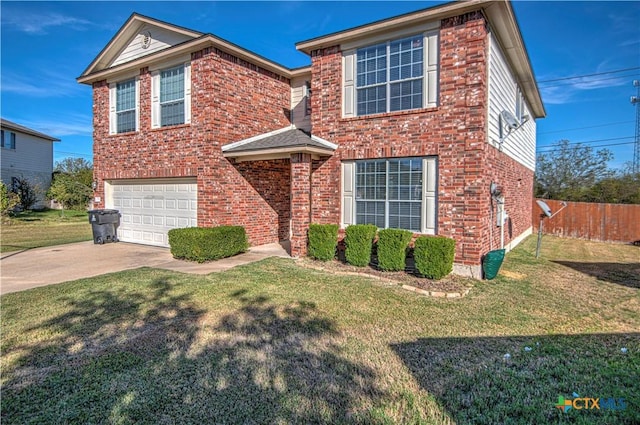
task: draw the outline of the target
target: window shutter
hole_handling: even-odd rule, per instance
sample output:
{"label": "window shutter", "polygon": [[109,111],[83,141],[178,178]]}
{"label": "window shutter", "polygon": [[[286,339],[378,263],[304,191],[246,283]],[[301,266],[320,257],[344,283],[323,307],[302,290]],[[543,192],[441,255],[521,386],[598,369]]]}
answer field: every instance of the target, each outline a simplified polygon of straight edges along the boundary
{"label": "window shutter", "polygon": [[439,90],[438,85],[438,73],[439,51],[439,45],[438,41],[439,35],[439,30],[433,30],[435,31],[430,31],[425,34],[427,48],[425,66],[426,68],[425,73],[427,78],[426,85],[426,96],[425,103],[427,107],[433,107],[438,105],[438,94]]}
{"label": "window shutter", "polygon": [[136,107],[135,116],[135,121],[136,119],[135,127],[136,131],[140,131],[140,84],[139,77],[135,77],[135,109]]}
{"label": "window shutter", "polygon": [[160,119],[160,71],[155,71],[151,73],[151,98],[151,128],[158,128],[161,126]]}
{"label": "window shutter", "polygon": [[423,207],[423,233],[430,234],[436,234],[437,210],[436,200],[437,178],[437,159],[434,157],[423,159],[424,202]]}
{"label": "window shutter", "polygon": [[355,162],[344,162],[341,164],[342,170],[341,174],[342,186],[342,211],[341,226],[342,228],[355,223],[354,216],[355,218],[355,196],[354,198],[355,190]]}
{"label": "window shutter", "polygon": [[343,58],[343,117],[352,117],[356,115],[355,110],[356,99],[355,86],[356,64],[355,60],[356,56],[355,49],[344,53]]}
{"label": "window shutter", "polygon": [[184,91],[184,100],[185,112],[184,110],[185,118],[185,124],[191,123],[191,76],[190,63],[186,63],[184,67],[184,82],[185,86]]}
{"label": "window shutter", "polygon": [[110,83],[109,86],[109,134],[117,134],[117,125],[116,102],[116,83]]}

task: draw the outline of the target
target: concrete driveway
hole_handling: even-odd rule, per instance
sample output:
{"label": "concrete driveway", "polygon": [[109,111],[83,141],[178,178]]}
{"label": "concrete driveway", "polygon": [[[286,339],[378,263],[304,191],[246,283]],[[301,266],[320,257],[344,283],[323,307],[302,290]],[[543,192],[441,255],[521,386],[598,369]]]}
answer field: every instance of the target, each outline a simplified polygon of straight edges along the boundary
{"label": "concrete driveway", "polygon": [[0,262],[1,281],[0,286],[0,295],[46,285],[53,284],[146,266],[188,273],[203,274],[226,270],[241,264],[246,264],[274,256],[290,258],[286,250],[281,244],[272,244],[249,248],[248,252],[232,257],[212,262],[201,264],[173,259],[168,248],[155,247],[121,242],[95,246],[92,242],[82,242],[15,252],[3,253]]}

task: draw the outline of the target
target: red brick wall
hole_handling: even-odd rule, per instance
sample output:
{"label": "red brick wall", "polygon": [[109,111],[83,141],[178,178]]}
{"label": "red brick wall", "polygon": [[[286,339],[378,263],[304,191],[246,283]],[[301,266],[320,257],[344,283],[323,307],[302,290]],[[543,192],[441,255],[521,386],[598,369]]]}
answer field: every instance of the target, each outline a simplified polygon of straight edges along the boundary
{"label": "red brick wall", "polygon": [[307,233],[310,222],[311,213],[311,174],[313,165],[310,154],[299,153],[291,156],[291,206],[292,226],[291,237],[291,255],[297,257],[306,255],[307,251]]}
{"label": "red brick wall", "polygon": [[[232,207],[231,214],[247,225],[258,225],[256,229],[252,231],[252,237],[258,240],[272,240],[279,241],[288,240],[290,235],[291,167],[289,159],[241,162],[233,165],[245,181],[238,179],[237,183],[239,187],[233,190],[230,201]],[[253,201],[245,198],[246,190],[252,190],[268,203],[268,208],[261,207],[257,208]],[[248,184],[250,188],[244,188]]]}
{"label": "red brick wall", "polygon": [[[192,54],[191,66],[192,88],[192,115],[191,124],[151,130],[150,125],[150,102],[151,77],[147,67],[140,70],[140,132],[109,136],[109,93],[106,81],[95,83],[93,96],[94,134],[94,175],[99,184],[95,194],[103,200],[96,204],[96,208],[104,207],[103,184],[104,180],[164,177],[198,177],[198,226],[210,226],[228,224],[245,225],[252,244],[276,242],[288,232],[289,203],[282,193],[287,187],[281,182],[288,181],[284,163],[244,165],[235,167],[220,154],[222,145],[289,125],[290,91],[289,80],[224,53],[214,48],[208,48]],[[279,190],[273,192],[267,189],[262,181],[255,183],[256,167],[263,167],[269,176],[284,173],[278,182]]]}
{"label": "red brick wall", "polygon": [[475,13],[443,21],[440,33],[440,79],[439,106],[424,110],[400,112],[353,118],[342,118],[341,79],[341,52],[335,47],[312,52],[312,129],[314,134],[339,145],[335,155],[314,170],[312,198],[314,202],[312,221],[340,223],[340,160],[352,159],[438,155],[439,173],[438,200],[438,234],[455,238],[457,242],[455,262],[463,264],[477,265],[486,250],[482,239],[486,229],[489,202],[487,177],[484,164],[488,157],[486,140],[487,92],[487,33],[483,16]]}
{"label": "red brick wall", "polygon": [[[534,176],[534,172],[497,149],[490,146],[488,153],[488,157],[486,173],[488,187],[492,181],[497,183],[505,199],[505,210],[510,220],[505,224],[504,235],[504,241],[505,245],[531,227],[531,222]],[[482,238],[484,251],[500,248],[500,228],[496,226],[497,219],[496,217],[497,209],[494,202],[493,221],[487,216],[487,226],[493,231],[484,233]],[[491,232],[493,237],[491,245],[490,240]]]}

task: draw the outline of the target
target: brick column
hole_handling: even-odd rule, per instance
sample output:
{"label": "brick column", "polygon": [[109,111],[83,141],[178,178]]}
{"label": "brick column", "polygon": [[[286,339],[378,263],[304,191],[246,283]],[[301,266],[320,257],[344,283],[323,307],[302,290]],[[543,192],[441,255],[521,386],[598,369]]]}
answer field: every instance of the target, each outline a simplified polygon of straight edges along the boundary
{"label": "brick column", "polygon": [[299,257],[307,254],[307,233],[310,222],[311,204],[311,178],[312,162],[310,154],[291,154],[291,241],[291,257]]}

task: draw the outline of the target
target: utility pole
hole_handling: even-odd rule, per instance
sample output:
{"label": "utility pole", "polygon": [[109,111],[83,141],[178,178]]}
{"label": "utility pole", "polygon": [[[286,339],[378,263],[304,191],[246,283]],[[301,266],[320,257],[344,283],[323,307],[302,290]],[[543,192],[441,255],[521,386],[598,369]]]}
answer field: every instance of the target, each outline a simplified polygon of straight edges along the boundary
{"label": "utility pole", "polygon": [[634,153],[632,167],[632,173],[640,173],[640,105],[640,80],[633,80],[633,86],[637,88],[637,95],[631,97],[630,101],[632,105],[636,107],[636,123],[635,134]]}

